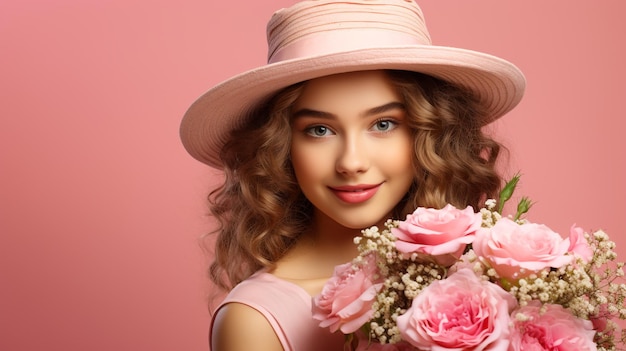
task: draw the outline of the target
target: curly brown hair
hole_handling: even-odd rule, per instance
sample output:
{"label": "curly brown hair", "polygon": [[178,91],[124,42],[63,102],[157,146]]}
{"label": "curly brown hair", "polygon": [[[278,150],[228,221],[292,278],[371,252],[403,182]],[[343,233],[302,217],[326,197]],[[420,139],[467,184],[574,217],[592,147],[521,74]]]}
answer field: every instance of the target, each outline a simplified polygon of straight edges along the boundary
{"label": "curly brown hair", "polygon": [[[261,268],[271,268],[288,250],[305,230],[311,221],[312,206],[302,193],[295,178],[290,159],[292,106],[299,96],[305,81],[284,89],[267,102],[251,113],[251,122],[232,132],[221,156],[224,167],[224,183],[209,194],[210,213],[218,220],[217,236],[214,246],[214,260],[210,267],[210,278],[219,287],[228,290]],[[395,218],[402,218],[419,206],[440,208],[449,203],[457,207],[472,206],[477,209],[486,198],[495,195],[501,184],[501,179],[496,170],[496,162],[502,146],[482,131],[484,112],[475,98],[464,90],[438,79],[419,73],[403,71],[388,71],[389,76],[403,98],[414,140],[414,159],[415,181],[407,195],[397,206],[393,214]]]}

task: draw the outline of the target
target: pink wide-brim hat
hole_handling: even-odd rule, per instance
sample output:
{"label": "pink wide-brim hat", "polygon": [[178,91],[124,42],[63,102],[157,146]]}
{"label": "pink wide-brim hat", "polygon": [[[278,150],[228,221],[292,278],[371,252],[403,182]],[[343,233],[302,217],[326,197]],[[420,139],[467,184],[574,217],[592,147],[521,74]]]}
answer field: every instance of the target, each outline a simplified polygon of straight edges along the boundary
{"label": "pink wide-brim hat", "polygon": [[218,169],[223,168],[220,153],[231,131],[244,125],[249,119],[252,111],[282,89],[296,83],[328,75],[355,71],[388,69],[420,72],[449,82],[472,92],[489,112],[480,123],[486,124],[507,113],[521,100],[525,87],[525,78],[519,69],[510,62],[488,54],[457,48],[432,45],[421,10],[413,0],[307,0],[276,12],[267,25],[268,47],[268,64],[240,74],[221,83],[201,95],[189,108],[183,118],[180,131],[184,147],[196,159]]}

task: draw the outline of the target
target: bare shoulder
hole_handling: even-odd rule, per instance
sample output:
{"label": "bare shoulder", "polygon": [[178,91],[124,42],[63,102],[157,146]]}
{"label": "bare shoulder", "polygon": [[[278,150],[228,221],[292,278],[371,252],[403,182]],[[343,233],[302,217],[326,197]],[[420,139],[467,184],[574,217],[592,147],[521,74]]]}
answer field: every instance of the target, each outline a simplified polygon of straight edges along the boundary
{"label": "bare shoulder", "polygon": [[211,351],[238,351],[243,350],[272,351],[282,351],[283,349],[277,336],[269,322],[260,312],[249,306],[238,303],[229,303],[219,309],[215,317],[211,334],[212,335],[211,346]]}

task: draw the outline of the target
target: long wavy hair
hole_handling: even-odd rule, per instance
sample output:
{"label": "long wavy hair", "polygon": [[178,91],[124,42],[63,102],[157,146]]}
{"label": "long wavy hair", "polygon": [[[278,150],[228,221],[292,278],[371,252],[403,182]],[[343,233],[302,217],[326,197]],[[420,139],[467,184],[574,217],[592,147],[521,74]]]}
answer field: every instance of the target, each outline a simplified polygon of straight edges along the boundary
{"label": "long wavy hair", "polygon": [[[284,89],[252,113],[251,122],[231,134],[221,156],[224,167],[224,183],[209,194],[210,211],[217,221],[217,237],[214,243],[214,259],[209,270],[211,280],[222,289],[228,290],[261,268],[271,268],[283,256],[310,224],[313,207],[303,195],[297,183],[290,160],[292,106],[301,93],[304,82]],[[406,196],[396,207],[393,214],[395,218],[402,218],[419,206],[440,208],[449,203],[461,208],[470,205],[477,209],[486,198],[494,196],[502,184],[496,169],[496,162],[501,149],[501,145],[484,133],[480,121],[484,116],[484,111],[473,96],[462,89],[435,78],[415,72],[399,71],[388,71],[389,76],[403,98],[414,142],[414,166],[415,180]]]}

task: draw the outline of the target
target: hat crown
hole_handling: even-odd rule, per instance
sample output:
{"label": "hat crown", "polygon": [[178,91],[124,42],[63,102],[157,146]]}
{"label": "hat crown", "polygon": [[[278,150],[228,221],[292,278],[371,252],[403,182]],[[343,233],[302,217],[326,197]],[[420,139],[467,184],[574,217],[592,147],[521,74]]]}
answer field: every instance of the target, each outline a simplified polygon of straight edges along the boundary
{"label": "hat crown", "polygon": [[268,55],[268,63],[362,49],[409,45],[431,45],[431,40],[421,10],[414,0],[353,0],[347,1],[325,0],[306,0],[284,9],[276,11],[267,25]]}

